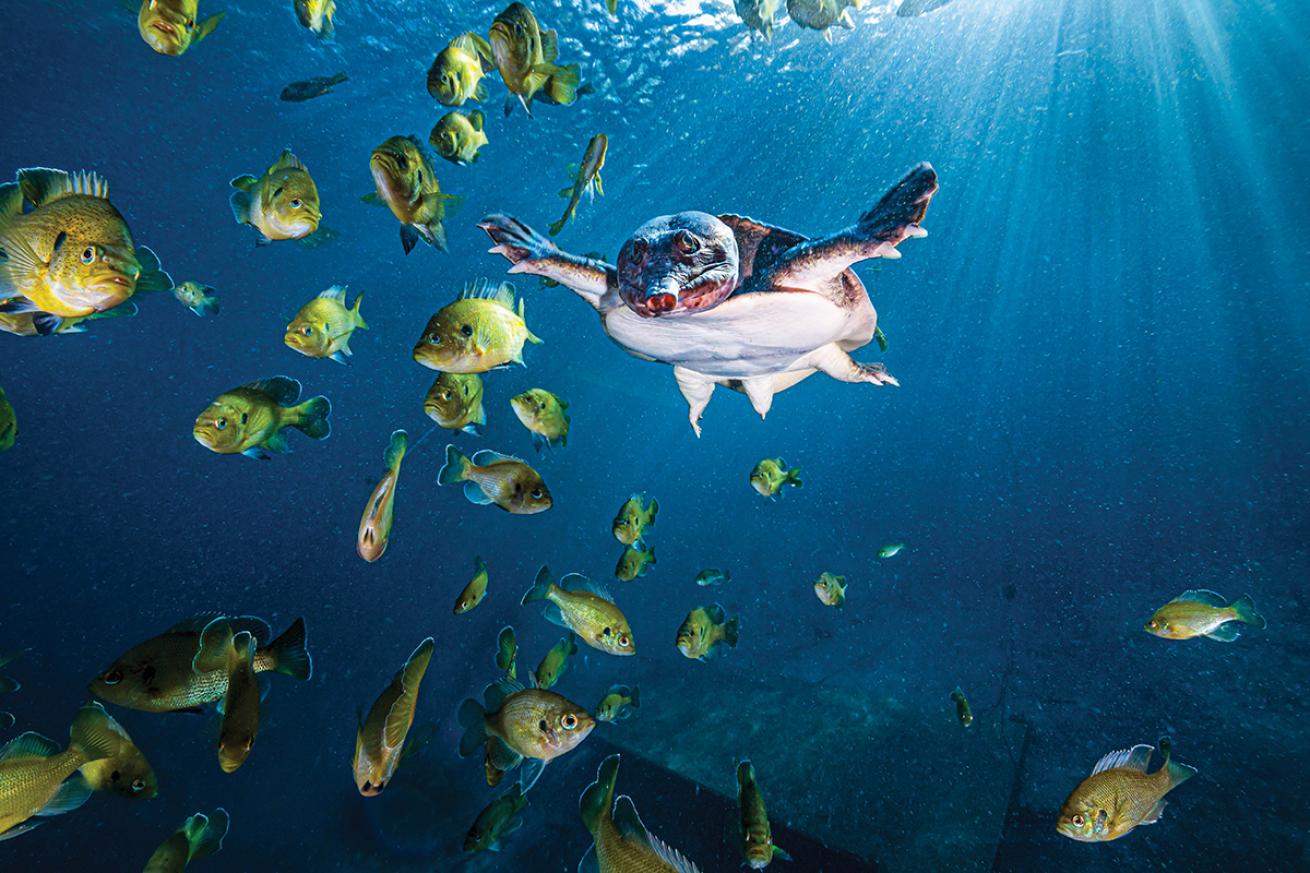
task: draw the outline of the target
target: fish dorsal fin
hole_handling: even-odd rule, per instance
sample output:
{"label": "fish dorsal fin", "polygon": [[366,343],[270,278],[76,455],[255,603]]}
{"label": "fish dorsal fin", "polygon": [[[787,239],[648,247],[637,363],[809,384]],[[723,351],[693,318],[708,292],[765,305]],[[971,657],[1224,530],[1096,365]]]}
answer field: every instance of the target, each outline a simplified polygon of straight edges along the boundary
{"label": "fish dorsal fin", "polygon": [[1227,606],[1227,600],[1221,595],[1211,590],[1205,589],[1190,589],[1185,591],[1171,602],[1196,602],[1220,608]]}
{"label": "fish dorsal fin", "polygon": [[234,630],[229,619],[220,616],[212,621],[201,631],[197,651],[192,660],[192,671],[199,675],[226,668],[234,634]]}
{"label": "fish dorsal fin", "polygon": [[233,633],[249,632],[255,641],[257,645],[261,646],[267,643],[272,637],[272,629],[268,622],[256,616],[237,616],[229,618]]}
{"label": "fish dorsal fin", "polygon": [[164,633],[173,633],[200,632],[215,619],[223,616],[218,612],[207,612],[188,617],[167,629]]}
{"label": "fish dorsal fin", "polygon": [[279,170],[288,169],[297,169],[304,170],[305,168],[302,162],[294,155],[289,148],[285,148],[282,152],[278,159],[269,169],[270,174]]}
{"label": "fish dorsal fin", "polygon": [[33,732],[27,732],[13,739],[0,749],[0,760],[15,758],[37,757],[42,758],[51,757],[59,752],[58,744],[40,734]]}
{"label": "fish dorsal fin", "polygon": [[348,286],[342,286],[334,285],[317,295],[318,298],[332,299],[340,302],[344,305]]}
{"label": "fish dorsal fin", "polygon": [[718,602],[705,607],[705,612],[708,619],[715,625],[720,625],[724,623],[726,619],[726,614],[724,609]]}
{"label": "fish dorsal fin", "polygon": [[504,701],[512,695],[525,690],[523,685],[516,680],[508,677],[502,677],[489,684],[484,690],[484,708],[489,712],[494,712],[500,709]]}
{"label": "fish dorsal fin", "polygon": [[621,795],[616,800],[612,815],[613,821],[624,840],[651,848],[649,832],[644,825],[636,809],[635,804],[631,797],[626,795]]}
{"label": "fish dorsal fin", "polygon": [[660,859],[670,866],[675,873],[702,873],[697,866],[678,851],[669,846],[653,834],[647,831],[647,839],[651,848]]}
{"label": "fish dorsal fin", "polygon": [[1146,772],[1150,758],[1154,750],[1152,746],[1144,744],[1139,744],[1129,749],[1114,751],[1102,757],[1097,763],[1092,772],[1092,776],[1107,770],[1120,768]]}
{"label": "fish dorsal fin", "polygon": [[541,31],[541,40],[543,60],[547,63],[552,63],[557,60],[559,53],[559,41],[558,34],[554,29]]}
{"label": "fish dorsal fin", "polygon": [[605,586],[580,574],[570,573],[558,581],[558,587],[567,592],[585,592],[590,593],[612,603],[614,602],[613,597]]}
{"label": "fish dorsal fin", "polygon": [[274,376],[245,384],[241,387],[264,394],[281,406],[286,407],[295,405],[299,400],[302,389],[300,382],[292,378],[284,376]]}
{"label": "fish dorsal fin", "polygon": [[480,467],[484,467],[497,462],[513,462],[522,463],[521,459],[487,449],[476,451],[471,459],[473,464]]}
{"label": "fish dorsal fin", "polygon": [[421,642],[398,674],[402,691],[390,708],[384,727],[383,738],[386,745],[391,748],[397,748],[401,746],[413,720],[419,687],[434,652],[435,640],[430,637]]}
{"label": "fish dorsal fin", "polygon": [[93,172],[84,171],[71,173],[60,170],[39,167],[18,170],[18,181],[24,196],[37,207],[71,195],[79,194],[108,200],[108,183]]}
{"label": "fish dorsal fin", "polygon": [[23,193],[20,185],[15,182],[0,184],[0,224],[22,214],[23,204]]}
{"label": "fish dorsal fin", "polygon": [[804,235],[745,217],[733,214],[725,214],[717,217],[731,228],[737,243],[739,252],[739,275],[741,280],[771,267],[782,253],[807,239]]}

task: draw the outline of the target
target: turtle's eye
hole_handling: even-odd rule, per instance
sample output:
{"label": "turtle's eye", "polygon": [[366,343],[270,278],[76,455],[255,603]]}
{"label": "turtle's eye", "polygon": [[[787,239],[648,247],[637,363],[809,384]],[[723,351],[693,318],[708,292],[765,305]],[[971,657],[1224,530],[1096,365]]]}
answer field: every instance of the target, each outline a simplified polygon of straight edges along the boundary
{"label": "turtle's eye", "polygon": [[683,254],[691,254],[699,250],[700,244],[696,237],[687,230],[679,230],[674,237],[674,244]]}
{"label": "turtle's eye", "polygon": [[225,417],[219,417],[215,422],[215,428],[221,431],[226,429],[228,422]]}
{"label": "turtle's eye", "polygon": [[121,682],[123,678],[122,670],[114,669],[109,671],[102,677],[105,684],[111,686],[115,685]]}
{"label": "turtle's eye", "polygon": [[639,238],[632,241],[632,255],[634,259],[641,260],[645,257],[649,247],[648,241]]}
{"label": "turtle's eye", "polygon": [[561,719],[561,726],[566,730],[572,731],[578,727],[579,721],[576,715],[572,713],[566,713]]}

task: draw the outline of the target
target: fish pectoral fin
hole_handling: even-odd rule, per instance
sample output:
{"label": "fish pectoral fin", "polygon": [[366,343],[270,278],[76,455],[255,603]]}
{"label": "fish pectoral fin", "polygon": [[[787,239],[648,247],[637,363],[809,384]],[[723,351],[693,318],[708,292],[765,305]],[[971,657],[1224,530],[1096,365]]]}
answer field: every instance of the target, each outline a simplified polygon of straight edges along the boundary
{"label": "fish pectoral fin", "polygon": [[267,438],[262,445],[269,451],[279,454],[287,454],[291,452],[291,448],[287,442],[285,435],[280,431]]}
{"label": "fish pectoral fin", "polygon": [[519,784],[522,792],[526,794],[535,784],[540,777],[548,762],[535,758],[524,758],[519,777]]}
{"label": "fish pectoral fin", "polygon": [[0,249],[5,257],[0,262],[0,297],[10,297],[23,294],[23,286],[29,285],[49,267],[21,237],[11,231],[0,233]]}
{"label": "fish pectoral fin", "polygon": [[1162,818],[1163,812],[1166,806],[1166,801],[1162,798],[1157,802],[1142,820],[1139,824],[1144,825],[1154,824]]}
{"label": "fish pectoral fin", "polygon": [[220,12],[204,21],[197,27],[194,39],[195,43],[201,41],[211,34],[221,22],[225,16],[226,12]]}
{"label": "fish pectoral fin", "polygon": [[1240,637],[1243,627],[1242,623],[1235,621],[1230,621],[1217,627],[1205,635],[1208,639],[1224,642],[1234,642]]}
{"label": "fish pectoral fin", "polygon": [[598,859],[594,843],[587,850],[579,861],[577,868],[577,873],[601,873]]}
{"label": "fish pectoral fin", "polygon": [[492,498],[484,492],[482,488],[475,482],[471,481],[465,481],[463,488],[464,497],[476,505],[489,505],[494,502]]}
{"label": "fish pectoral fin", "polygon": [[272,455],[261,446],[255,446],[244,451],[240,454],[258,460],[266,461],[271,459]]}
{"label": "fish pectoral fin", "polygon": [[64,782],[47,803],[39,810],[35,814],[42,817],[56,816],[79,808],[88,800],[92,792],[91,785],[79,774]]}

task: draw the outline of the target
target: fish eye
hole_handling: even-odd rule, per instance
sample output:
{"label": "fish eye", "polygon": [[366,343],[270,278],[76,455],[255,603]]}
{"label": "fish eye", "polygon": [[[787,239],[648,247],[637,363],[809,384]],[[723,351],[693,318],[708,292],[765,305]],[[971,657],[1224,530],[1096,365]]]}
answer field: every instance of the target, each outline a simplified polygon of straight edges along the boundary
{"label": "fish eye", "polygon": [[115,685],[121,682],[123,678],[122,670],[114,669],[105,674],[102,678],[105,684],[110,686]]}
{"label": "fish eye", "polygon": [[577,728],[579,721],[576,715],[572,713],[566,713],[561,719],[561,725],[564,729],[572,731]]}
{"label": "fish eye", "polygon": [[189,18],[185,20],[185,25],[188,30],[194,28],[195,22],[194,18]]}
{"label": "fish eye", "polygon": [[131,784],[131,788],[134,793],[138,793],[145,790],[146,784],[144,780],[140,778],[136,778]]}
{"label": "fish eye", "polygon": [[94,246],[87,246],[81,254],[81,259],[84,264],[90,264],[94,262],[96,258],[96,251]]}
{"label": "fish eye", "polygon": [[441,395],[443,400],[449,401],[453,399],[453,396],[451,392],[447,390]]}
{"label": "fish eye", "polygon": [[540,499],[543,497],[543,493],[541,489],[537,488],[531,492],[531,496],[535,499]]}
{"label": "fish eye", "polygon": [[620,647],[627,648],[630,644],[630,637],[626,634],[620,634],[618,640]]}
{"label": "fish eye", "polygon": [[463,336],[467,337],[471,337],[473,332],[472,327],[467,324],[461,326],[461,332]]}
{"label": "fish eye", "polygon": [[1085,824],[1085,820],[1084,816],[1080,814],[1077,814],[1072,817],[1072,824],[1076,827],[1081,828]]}
{"label": "fish eye", "polygon": [[301,332],[304,336],[308,337],[312,335],[313,331],[313,327],[307,325],[301,328]]}
{"label": "fish eye", "polygon": [[226,429],[228,422],[225,417],[219,417],[215,422],[215,427],[221,431]]}
{"label": "fish eye", "polygon": [[429,344],[434,345],[440,345],[442,341],[440,335],[434,332],[434,333],[429,334],[428,339]]}
{"label": "fish eye", "polygon": [[291,208],[296,209],[300,208],[302,205],[302,201],[298,198],[293,198],[290,202]]}

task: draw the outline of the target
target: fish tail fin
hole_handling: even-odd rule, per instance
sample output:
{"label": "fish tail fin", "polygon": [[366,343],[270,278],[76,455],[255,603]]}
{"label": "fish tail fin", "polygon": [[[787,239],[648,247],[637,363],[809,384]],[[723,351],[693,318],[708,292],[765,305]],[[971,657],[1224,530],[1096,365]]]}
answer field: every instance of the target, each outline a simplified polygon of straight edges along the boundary
{"label": "fish tail fin", "polygon": [[361,291],[356,297],[351,310],[357,328],[368,330],[369,326],[362,317],[360,311],[363,295]]}
{"label": "fish tail fin", "polygon": [[785,483],[793,486],[799,488],[803,486],[803,482],[798,467],[794,467],[789,470],[786,475]]}
{"label": "fish tail fin", "polygon": [[724,628],[724,634],[725,642],[731,647],[736,647],[739,638],[740,620],[740,616],[734,616],[725,623]]}
{"label": "fish tail fin", "polygon": [[739,789],[745,789],[754,784],[756,780],[755,771],[752,764],[748,759],[744,759],[739,763],[736,774]]}
{"label": "fish tail fin", "polygon": [[539,570],[532,586],[523,596],[521,600],[521,606],[533,602],[548,601],[550,590],[555,580],[547,565],[543,565]]}
{"label": "fish tail fin", "polygon": [[1164,762],[1161,769],[1165,771],[1168,781],[1168,786],[1167,790],[1171,790],[1197,774],[1198,770],[1188,765],[1172,760],[1172,743],[1170,737],[1162,737],[1157,744],[1164,757]]}
{"label": "fish tail fin", "polygon": [[615,786],[621,758],[619,754],[613,754],[606,758],[599,767],[596,780],[585,789],[579,799],[579,811],[582,819],[589,832],[596,836],[603,821],[610,816],[613,806]]}
{"label": "fish tail fin", "polygon": [[567,214],[566,217],[562,218],[557,221],[551,223],[548,228],[548,231],[551,236],[556,236],[562,231],[567,219]]}
{"label": "fish tail fin", "polygon": [[120,748],[122,740],[120,730],[99,703],[91,703],[80,708],[73,721],[70,731],[70,748],[76,751],[82,758],[85,763],[110,757]]}
{"label": "fish tail fin", "polygon": [[330,437],[331,429],[329,418],[331,410],[331,404],[327,397],[318,395],[292,408],[292,425],[313,439],[322,440]]}
{"label": "fish tail fin", "polygon": [[274,671],[302,681],[307,681],[312,677],[313,669],[312,658],[307,648],[306,624],[303,618],[297,618],[283,633],[268,645],[267,652],[272,658]]}
{"label": "fish tail fin", "polygon": [[209,295],[204,298],[191,308],[194,313],[199,316],[213,316],[218,314],[220,310],[220,304],[217,296]]}
{"label": "fish tail fin", "polygon": [[408,448],[408,432],[401,429],[392,433],[388,448],[384,454],[384,462],[389,469],[395,469],[401,462]]}
{"label": "fish tail fin", "polygon": [[[331,78],[331,84],[335,85],[343,83],[349,80],[348,74],[344,71],[340,71]],[[334,12],[335,10],[335,3],[331,7]]]}
{"label": "fish tail fin", "polygon": [[1235,619],[1244,623],[1253,625],[1262,630],[1267,627],[1267,621],[1257,610],[1254,602],[1250,595],[1244,595],[1229,606],[1233,610]]}
{"label": "fish tail fin", "polygon": [[545,87],[546,96],[553,102],[560,105],[570,105],[576,100],[578,87],[580,83],[580,66],[573,64],[561,66],[549,65],[543,70],[550,75]]}
{"label": "fish tail fin", "polygon": [[446,448],[446,459],[438,475],[438,485],[445,485],[455,484],[466,480],[467,471],[471,465],[470,459],[464,455],[451,443]]}
{"label": "fish tail fin", "polygon": [[458,710],[457,717],[460,726],[464,729],[459,744],[459,753],[461,757],[467,757],[483,747],[486,739],[485,708],[476,700],[471,698],[463,701]]}
{"label": "fish tail fin", "polygon": [[216,854],[222,847],[222,843],[228,832],[229,824],[229,816],[225,808],[219,807],[210,815],[197,813],[188,818],[184,824],[182,830],[188,845],[188,862]]}

